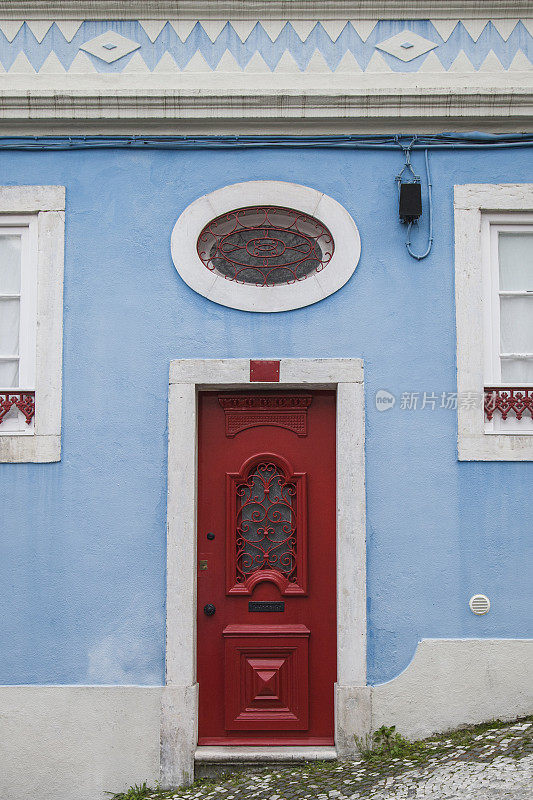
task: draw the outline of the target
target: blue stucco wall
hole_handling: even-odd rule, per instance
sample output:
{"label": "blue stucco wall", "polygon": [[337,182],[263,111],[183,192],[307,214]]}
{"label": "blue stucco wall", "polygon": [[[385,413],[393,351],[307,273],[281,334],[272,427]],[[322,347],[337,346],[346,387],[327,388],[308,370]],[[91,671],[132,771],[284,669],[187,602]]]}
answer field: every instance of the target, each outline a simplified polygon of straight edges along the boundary
{"label": "blue stucco wall", "polygon": [[[164,617],[168,363],[179,357],[362,357],[366,363],[367,431],[369,682],[388,681],[406,667],[422,637],[523,637],[532,634],[527,622],[533,587],[527,571],[533,522],[533,463],[458,463],[456,456],[456,412],[442,409],[375,411],[376,390],[454,392],[456,384],[453,254],[453,184],[533,181],[533,151],[431,153],[435,208],[435,244],[430,258],[418,264],[405,253],[405,230],[398,224],[394,178],[402,163],[399,152],[289,150],[165,152],[123,150],[0,154],[2,184],[59,184],[67,186],[63,410],[63,454],[61,464],[0,465],[1,507],[0,607],[0,683],[162,683],[164,675]],[[193,293],[180,279],[170,257],[170,234],[177,216],[197,196],[236,181],[269,178],[307,184],[329,194],[350,210],[362,235],[362,255],[355,274],[341,291],[314,306],[282,314],[256,315],[220,307]],[[490,596],[493,608],[487,617],[475,617],[468,609],[468,597],[481,590]],[[422,172],[422,155],[414,157]]]}

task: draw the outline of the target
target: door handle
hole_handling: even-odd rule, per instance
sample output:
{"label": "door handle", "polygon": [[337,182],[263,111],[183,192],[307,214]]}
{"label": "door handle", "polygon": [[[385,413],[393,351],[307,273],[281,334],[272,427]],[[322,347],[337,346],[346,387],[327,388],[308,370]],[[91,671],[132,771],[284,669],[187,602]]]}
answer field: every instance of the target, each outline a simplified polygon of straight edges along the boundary
{"label": "door handle", "polygon": [[215,605],[211,604],[213,603],[209,603],[205,605],[203,610],[205,615],[208,616],[212,616],[214,615],[216,610]]}

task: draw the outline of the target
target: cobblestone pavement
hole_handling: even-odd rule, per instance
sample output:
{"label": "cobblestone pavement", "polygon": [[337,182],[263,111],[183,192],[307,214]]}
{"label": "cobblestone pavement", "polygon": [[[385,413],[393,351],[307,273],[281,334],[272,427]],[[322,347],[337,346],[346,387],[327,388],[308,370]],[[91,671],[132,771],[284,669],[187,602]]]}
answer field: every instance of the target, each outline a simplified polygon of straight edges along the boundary
{"label": "cobblestone pavement", "polygon": [[227,775],[211,782],[198,782],[190,788],[173,792],[153,792],[147,798],[175,798],[179,800],[287,800],[401,800],[408,798],[422,800],[533,800],[533,721],[529,720],[506,724],[498,723],[481,731],[459,732],[424,741],[408,758],[383,759],[378,762],[364,760],[319,763],[265,770],[255,773]]}

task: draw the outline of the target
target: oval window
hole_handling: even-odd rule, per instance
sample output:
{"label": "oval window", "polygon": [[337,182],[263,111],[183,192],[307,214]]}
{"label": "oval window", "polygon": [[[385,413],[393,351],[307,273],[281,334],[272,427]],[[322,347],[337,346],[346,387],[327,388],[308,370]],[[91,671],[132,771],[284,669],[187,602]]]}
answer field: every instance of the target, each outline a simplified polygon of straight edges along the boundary
{"label": "oval window", "polygon": [[198,255],[206,268],[230,281],[257,286],[274,286],[292,283],[306,279],[309,275],[322,271],[331,260],[334,250],[333,238],[328,228],[316,218],[294,209],[271,206],[251,206],[230,211],[217,217],[207,224],[201,232],[197,242]]}
{"label": "oval window", "polygon": [[174,227],[171,240],[172,257],[178,273],[193,290],[212,301],[231,308],[262,313],[287,311],[313,304],[334,293],[347,282],[357,266],[360,253],[360,237],[354,221],[346,209],[331,197],[315,189],[297,184],[269,180],[246,182],[227,186],[200,197],[183,210]]}

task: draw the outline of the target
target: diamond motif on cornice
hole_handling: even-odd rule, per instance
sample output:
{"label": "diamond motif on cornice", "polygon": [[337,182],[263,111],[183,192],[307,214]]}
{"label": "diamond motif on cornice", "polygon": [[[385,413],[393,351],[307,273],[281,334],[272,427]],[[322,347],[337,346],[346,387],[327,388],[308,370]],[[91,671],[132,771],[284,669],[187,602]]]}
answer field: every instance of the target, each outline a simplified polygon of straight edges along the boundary
{"label": "diamond motif on cornice", "polygon": [[114,31],[110,30],[84,43],[79,48],[108,63],[112,63],[140,48],[140,44],[124,37]]}
{"label": "diamond motif on cornice", "polygon": [[[13,20],[0,21],[0,73],[4,70],[32,74],[50,71],[52,54],[53,68],[57,69],[56,57],[68,74],[97,73],[120,73],[128,66],[128,73],[147,72],[162,73],[167,62],[173,72],[270,72],[331,74],[349,72],[412,73],[419,70],[427,73],[450,72],[531,71],[533,58],[533,20],[495,20],[486,24],[483,19],[475,29],[469,20],[355,20],[351,21],[273,20],[191,20],[131,19],[125,22],[56,20],[54,24],[49,21],[35,19],[25,23]],[[140,49],[142,56],[129,65],[131,54]]]}
{"label": "diamond motif on cornice", "polygon": [[408,62],[436,48],[437,44],[409,30],[405,30],[376,45],[376,48],[385,52],[405,62]]}

